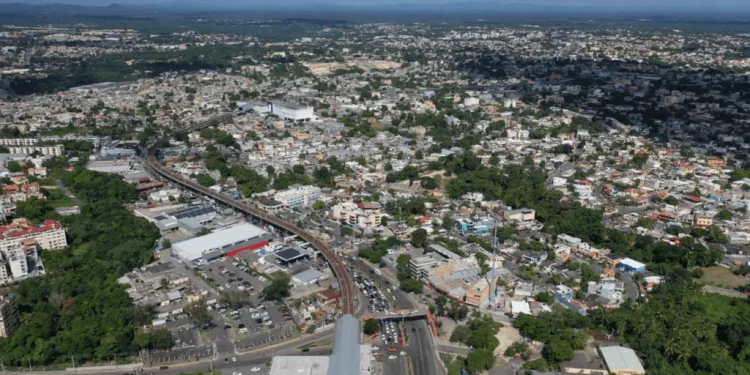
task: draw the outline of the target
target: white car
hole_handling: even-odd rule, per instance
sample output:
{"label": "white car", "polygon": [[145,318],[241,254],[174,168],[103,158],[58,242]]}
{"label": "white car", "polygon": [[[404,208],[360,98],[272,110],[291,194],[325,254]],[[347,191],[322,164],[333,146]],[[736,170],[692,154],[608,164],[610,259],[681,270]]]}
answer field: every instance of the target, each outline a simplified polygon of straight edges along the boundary
{"label": "white car", "polygon": [[372,350],[379,350],[379,347],[375,346],[372,346]]}
{"label": "white car", "polygon": [[395,355],[390,355],[388,358],[392,360],[392,359],[396,359],[398,357]]}
{"label": "white car", "polygon": [[237,361],[236,357],[232,357],[232,362],[236,362]]}
{"label": "white car", "polygon": [[260,367],[254,367],[252,368],[251,369],[252,372],[257,372],[261,370]]}
{"label": "white car", "polygon": [[400,354],[402,356],[406,355],[406,352],[405,351],[401,351]]}

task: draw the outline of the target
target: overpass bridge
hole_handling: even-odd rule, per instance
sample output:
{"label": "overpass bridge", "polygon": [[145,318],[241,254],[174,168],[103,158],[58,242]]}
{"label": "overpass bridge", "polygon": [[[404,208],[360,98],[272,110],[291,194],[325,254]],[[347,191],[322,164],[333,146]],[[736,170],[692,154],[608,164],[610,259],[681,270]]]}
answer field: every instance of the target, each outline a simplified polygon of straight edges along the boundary
{"label": "overpass bridge", "polygon": [[[151,144],[148,149],[147,164],[156,174],[167,180],[188,190],[209,198],[216,202],[232,208],[250,218],[272,226],[286,232],[294,234],[306,241],[323,255],[331,267],[341,287],[341,297],[343,314],[356,315],[355,302],[356,294],[351,277],[346,271],[342,263],[330,248],[324,243],[295,225],[271,215],[264,211],[240,202],[186,179],[181,175],[173,172],[164,167],[157,158],[157,154],[160,144],[167,137],[163,137]],[[236,116],[239,113],[227,113],[179,130],[178,132],[191,132],[220,123]]]}

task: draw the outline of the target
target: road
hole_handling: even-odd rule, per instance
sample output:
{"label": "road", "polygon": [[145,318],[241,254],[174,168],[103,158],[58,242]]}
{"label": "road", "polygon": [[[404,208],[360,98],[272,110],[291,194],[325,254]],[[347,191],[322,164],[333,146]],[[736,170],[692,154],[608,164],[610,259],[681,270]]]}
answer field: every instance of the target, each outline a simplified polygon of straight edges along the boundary
{"label": "road", "polygon": [[447,345],[443,344],[439,344],[438,349],[442,352],[450,353],[465,356],[467,356],[470,351],[471,351],[469,348],[461,346]]}
{"label": "road", "polygon": [[76,196],[72,194],[67,187],[65,187],[61,180],[59,180],[59,179],[55,181],[56,186],[62,191],[70,198],[72,199],[77,206],[81,209],[83,208],[83,202],[79,200]]}
{"label": "road", "polygon": [[[437,364],[437,360],[430,331],[426,321],[422,320],[405,322],[405,332],[408,338],[407,345],[401,348],[411,358],[413,371],[415,375],[423,375],[443,374],[443,368]],[[396,309],[415,309],[418,307],[410,297],[398,288],[398,280],[383,269],[380,276],[372,272],[375,268],[368,263],[358,259],[355,262],[364,270],[370,270],[366,273],[373,281],[381,285],[381,289],[384,287],[391,287],[392,293],[388,293],[393,297]],[[404,374],[395,366],[388,365],[385,369],[390,369],[385,374]]]}
{"label": "road", "polygon": [[[200,371],[207,371],[211,369],[219,370],[226,375],[236,371],[245,374],[267,374],[271,369],[265,365],[270,364],[273,356],[282,353],[287,356],[330,355],[332,347],[311,348],[308,352],[303,352],[296,347],[316,341],[312,336],[305,339],[280,345],[273,348],[247,354],[235,355],[236,361],[232,361],[230,355],[225,362],[224,356],[212,362],[206,361],[198,363],[186,363],[175,365],[170,365],[169,369],[159,371],[159,365],[152,368],[145,367],[143,372],[153,372],[159,375],[178,375],[184,373],[192,373]],[[74,374],[77,372],[55,371],[23,372],[9,372],[3,373],[10,375],[63,375]],[[115,370],[90,372],[79,368],[77,374],[117,375],[128,374],[128,370],[121,369]],[[258,367],[262,370],[255,372],[250,370],[254,367]]]}
{"label": "road", "polygon": [[[190,181],[177,174],[171,172],[162,166],[155,156],[161,141],[156,141],[150,146],[147,161],[150,168],[167,180],[203,195],[254,218],[258,219],[294,234],[308,242],[326,258],[339,282],[341,289],[342,310],[344,314],[355,315],[355,303],[356,293],[350,277],[338,257],[330,250],[326,244],[290,222],[284,221],[261,210],[247,205]],[[205,127],[210,126],[234,117],[234,113],[227,113],[189,127],[181,131],[191,132]]]}

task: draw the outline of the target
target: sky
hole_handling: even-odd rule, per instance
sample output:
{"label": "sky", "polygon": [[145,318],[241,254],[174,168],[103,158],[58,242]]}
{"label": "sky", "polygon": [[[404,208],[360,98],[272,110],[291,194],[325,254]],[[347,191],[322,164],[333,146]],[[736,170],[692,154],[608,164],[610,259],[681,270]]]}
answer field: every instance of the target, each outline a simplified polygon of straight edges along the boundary
{"label": "sky", "polygon": [[275,0],[271,1],[267,0],[0,0],[0,2],[31,3],[37,4],[44,3],[66,3],[86,5],[107,5],[113,3],[128,5],[169,4],[173,5],[188,4],[197,4],[208,5],[212,4],[233,5],[240,7],[257,7],[268,6],[272,7],[305,5],[312,6],[319,4],[351,6],[396,6],[403,3],[418,5],[439,5],[463,3],[490,5],[501,7],[506,4],[538,6],[575,7],[588,7],[618,9],[649,9],[653,8],[681,10],[687,8],[711,10],[724,9],[750,10],[750,0]]}

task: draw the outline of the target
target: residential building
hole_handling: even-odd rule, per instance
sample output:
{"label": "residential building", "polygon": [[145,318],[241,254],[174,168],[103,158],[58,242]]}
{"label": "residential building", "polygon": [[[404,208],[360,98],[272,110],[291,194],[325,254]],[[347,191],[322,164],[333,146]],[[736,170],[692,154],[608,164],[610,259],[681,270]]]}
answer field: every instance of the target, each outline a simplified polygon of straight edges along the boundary
{"label": "residential building", "polygon": [[712,158],[708,158],[706,161],[706,165],[711,168],[716,169],[722,169],[726,168],[727,164],[727,163],[726,159],[714,157]]}
{"label": "residential building", "polygon": [[21,324],[20,316],[18,308],[17,296],[14,294],[0,292],[0,337],[10,337]]}
{"label": "residential building", "polygon": [[538,252],[532,252],[525,254],[523,254],[522,259],[522,263],[531,264],[540,264],[548,259],[548,253],[544,251],[540,251]]}
{"label": "residential building", "polygon": [[290,208],[299,207],[306,207],[310,206],[320,198],[321,193],[321,189],[315,186],[307,185],[309,186],[293,185],[289,189],[278,192],[274,194],[274,200],[280,202],[285,206]]}
{"label": "residential building", "polygon": [[0,227],[0,251],[6,252],[21,247],[24,240],[30,239],[34,239],[43,250],[57,250],[67,248],[67,241],[65,231],[61,223],[53,220],[47,220],[38,226],[33,226],[29,220],[25,219],[17,219],[11,224]]}
{"label": "residential building", "polygon": [[15,154],[28,154],[39,153],[45,156],[61,156],[64,151],[64,147],[61,145],[52,145],[48,146],[14,146],[8,147],[10,153]]}
{"label": "residential building", "polygon": [[523,209],[503,211],[503,216],[507,221],[526,222],[530,222],[535,220],[535,210],[523,208]]}
{"label": "residential building", "polygon": [[22,248],[16,248],[9,250],[5,251],[5,255],[7,260],[8,267],[14,279],[18,279],[27,276],[29,272],[28,267],[26,256]]}
{"label": "residential building", "polygon": [[708,213],[704,212],[698,212],[694,213],[693,221],[693,225],[699,227],[709,227],[713,225],[713,216]]}
{"label": "residential building", "polygon": [[357,204],[351,201],[335,205],[332,209],[332,220],[337,221],[343,224],[348,224],[363,229],[373,230],[381,223],[382,217],[382,208],[381,204],[377,202],[363,203]]}

